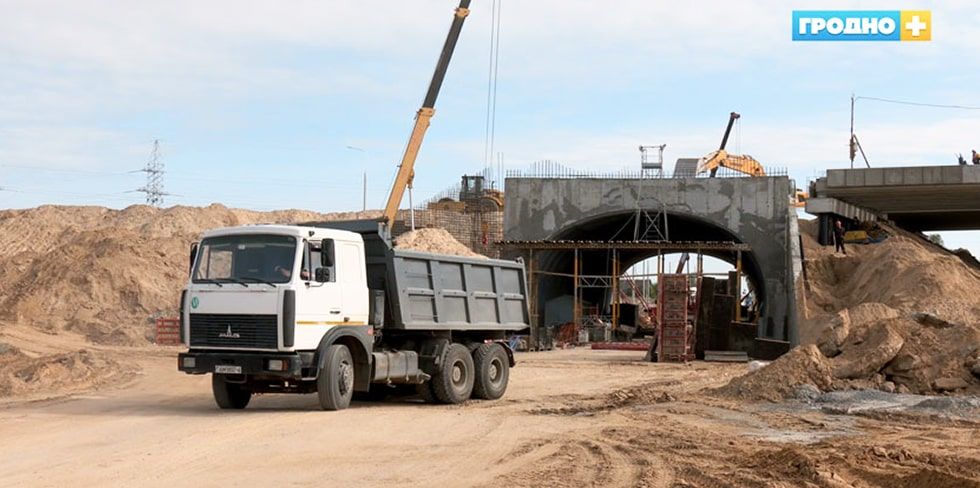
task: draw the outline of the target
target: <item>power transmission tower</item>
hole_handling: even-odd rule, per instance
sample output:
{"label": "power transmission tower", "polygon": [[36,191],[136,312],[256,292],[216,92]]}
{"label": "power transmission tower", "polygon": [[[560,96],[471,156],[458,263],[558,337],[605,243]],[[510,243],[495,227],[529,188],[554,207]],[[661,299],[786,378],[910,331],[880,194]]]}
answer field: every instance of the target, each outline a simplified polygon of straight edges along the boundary
{"label": "power transmission tower", "polygon": [[163,197],[171,194],[165,192],[163,186],[163,176],[165,172],[163,164],[160,157],[159,144],[159,140],[154,140],[153,149],[150,157],[145,167],[137,171],[146,173],[146,185],[133,191],[144,193],[146,196],[146,204],[159,207],[163,205]]}

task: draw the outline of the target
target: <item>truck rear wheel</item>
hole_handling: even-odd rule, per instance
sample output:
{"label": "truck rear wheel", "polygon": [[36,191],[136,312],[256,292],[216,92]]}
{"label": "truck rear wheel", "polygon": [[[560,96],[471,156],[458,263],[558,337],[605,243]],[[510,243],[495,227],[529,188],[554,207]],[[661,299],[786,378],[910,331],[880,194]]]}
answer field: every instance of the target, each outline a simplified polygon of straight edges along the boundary
{"label": "truck rear wheel", "polygon": [[446,357],[437,374],[431,379],[433,392],[438,400],[443,403],[452,404],[461,403],[469,398],[473,390],[475,376],[473,359],[466,347],[461,344],[455,343],[449,346]]}
{"label": "truck rear wheel", "polygon": [[509,360],[506,353],[501,345],[496,343],[485,343],[477,347],[473,352],[473,357],[475,368],[475,380],[473,392],[473,397],[490,400],[496,400],[503,396],[507,388],[509,377]]}
{"label": "truck rear wheel", "polygon": [[317,380],[317,393],[320,406],[323,410],[342,410],[349,406],[353,394],[354,376],[355,372],[353,358],[347,346],[340,344],[335,344],[328,347],[324,352],[323,367],[318,371]]}
{"label": "truck rear wheel", "polygon": [[212,389],[214,398],[217,405],[222,409],[244,409],[248,404],[252,394],[244,385],[236,383],[230,383],[225,380],[224,375],[216,374],[212,374]]}

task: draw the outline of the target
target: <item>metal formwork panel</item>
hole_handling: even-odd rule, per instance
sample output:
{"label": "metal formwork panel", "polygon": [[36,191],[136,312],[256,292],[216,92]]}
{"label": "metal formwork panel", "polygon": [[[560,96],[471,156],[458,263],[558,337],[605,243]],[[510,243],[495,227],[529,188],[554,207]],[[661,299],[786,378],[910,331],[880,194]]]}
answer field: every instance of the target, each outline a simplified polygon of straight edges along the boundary
{"label": "metal formwork panel", "polygon": [[666,274],[660,276],[658,288],[658,361],[685,361],[692,359],[690,329],[688,325],[688,309],[689,299],[688,276],[684,274]]}

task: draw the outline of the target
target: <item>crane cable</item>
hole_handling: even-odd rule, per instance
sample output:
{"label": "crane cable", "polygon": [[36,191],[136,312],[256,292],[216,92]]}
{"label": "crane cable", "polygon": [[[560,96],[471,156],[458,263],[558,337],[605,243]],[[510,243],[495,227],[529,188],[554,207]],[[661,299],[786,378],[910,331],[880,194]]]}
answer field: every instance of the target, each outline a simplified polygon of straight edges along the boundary
{"label": "crane cable", "polygon": [[484,169],[488,169],[492,166],[495,141],[495,127],[498,71],[499,65],[500,21],[501,0],[492,0],[491,5],[491,16],[488,64],[487,105],[486,112]]}

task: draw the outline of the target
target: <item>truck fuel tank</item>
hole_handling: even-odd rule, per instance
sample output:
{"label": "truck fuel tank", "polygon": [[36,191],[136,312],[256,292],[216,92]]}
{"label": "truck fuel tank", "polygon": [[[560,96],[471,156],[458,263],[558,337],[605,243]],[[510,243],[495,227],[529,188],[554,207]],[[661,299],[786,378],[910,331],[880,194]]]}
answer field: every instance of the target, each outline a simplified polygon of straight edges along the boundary
{"label": "truck fuel tank", "polygon": [[418,354],[414,351],[385,351],[372,353],[374,369],[372,383],[383,382],[401,384],[420,384],[428,380],[430,376],[419,369],[418,364]]}

